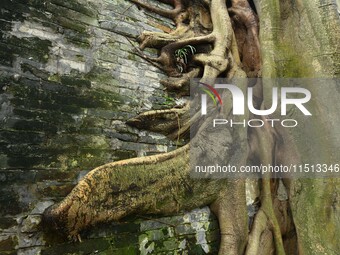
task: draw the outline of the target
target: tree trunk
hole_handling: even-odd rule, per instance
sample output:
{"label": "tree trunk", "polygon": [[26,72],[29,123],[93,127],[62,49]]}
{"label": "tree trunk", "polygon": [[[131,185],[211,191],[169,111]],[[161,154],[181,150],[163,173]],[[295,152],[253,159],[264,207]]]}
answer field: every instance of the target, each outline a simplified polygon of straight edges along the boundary
{"label": "tree trunk", "polygon": [[[261,24],[262,30],[261,34],[264,64],[263,75],[270,77],[307,77],[311,78],[332,77],[339,77],[340,63],[339,45],[340,37],[340,22],[335,1],[304,0],[302,1],[261,1]],[[290,183],[289,196],[291,208],[298,238],[299,254],[337,254],[340,249],[339,237],[340,229],[339,178],[329,179],[292,179]],[[317,99],[310,107],[314,113],[318,112],[320,101],[328,111],[321,114],[308,123],[308,128],[291,130],[290,134],[293,138],[300,158],[300,163],[317,164],[321,163],[330,164],[340,163],[340,130],[336,127],[340,125],[339,114],[340,105],[338,100],[339,94],[338,84],[325,87],[319,84],[307,87]],[[265,88],[264,91],[270,92],[270,88]]]}

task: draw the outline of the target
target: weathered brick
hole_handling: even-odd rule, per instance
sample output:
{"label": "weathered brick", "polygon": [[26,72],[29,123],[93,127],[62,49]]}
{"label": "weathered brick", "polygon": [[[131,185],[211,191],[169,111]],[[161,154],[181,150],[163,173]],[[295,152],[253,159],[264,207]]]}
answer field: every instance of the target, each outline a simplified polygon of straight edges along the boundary
{"label": "weathered brick", "polygon": [[[106,1],[62,0],[41,1],[37,0],[3,0],[0,5],[1,16],[0,27],[0,184],[0,237],[0,254],[48,254],[142,254],[200,254],[203,250],[204,241],[213,242],[218,239],[216,222],[205,208],[177,216],[145,221],[129,219],[127,223],[116,224],[106,223],[81,233],[82,243],[70,243],[58,233],[41,232],[39,221],[42,212],[50,205],[66,196],[83,175],[96,166],[112,161],[144,155],[150,155],[175,149],[172,143],[164,136],[135,129],[126,125],[125,121],[145,110],[171,107],[159,80],[166,77],[163,73],[138,56],[125,36],[135,38],[144,30],[161,31],[154,27],[155,21],[173,28],[170,21],[141,10],[127,1],[115,0]],[[156,56],[158,51],[146,50],[148,54]],[[203,245],[196,245],[197,240]]]}

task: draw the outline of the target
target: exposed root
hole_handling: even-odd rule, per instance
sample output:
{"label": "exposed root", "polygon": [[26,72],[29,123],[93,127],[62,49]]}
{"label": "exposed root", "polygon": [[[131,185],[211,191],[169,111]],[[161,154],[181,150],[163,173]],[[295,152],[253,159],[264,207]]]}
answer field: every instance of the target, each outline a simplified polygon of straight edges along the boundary
{"label": "exposed root", "polygon": [[244,178],[239,180],[231,180],[228,184],[229,187],[228,190],[221,190],[219,198],[210,206],[212,210],[218,218],[220,227],[221,237],[221,241],[218,255],[236,255],[243,254],[247,243],[247,222],[244,218],[245,215],[236,213],[234,212],[241,212],[246,211],[245,196],[245,182]]}
{"label": "exposed root", "polygon": [[181,36],[175,36],[171,34],[158,32],[153,32],[145,31],[139,36],[138,40],[140,41],[140,45],[139,48],[143,51],[146,47],[150,47],[154,48],[159,49],[170,43],[172,43],[181,38]]}
{"label": "exposed root", "polygon": [[152,5],[142,2],[138,0],[128,0],[131,2],[136,4],[137,5],[150,11],[158,14],[164,17],[169,18],[174,20],[179,13],[183,10],[183,5],[181,0],[165,1],[160,1],[164,3],[171,4],[174,6],[174,9],[170,10],[163,9],[155,7]]}
{"label": "exposed root", "polygon": [[[164,201],[168,200],[170,207],[166,210],[175,212],[178,207],[170,192],[172,188],[183,186],[181,179],[188,175],[188,168],[185,168],[185,162],[188,156],[188,145],[169,153],[141,158],[130,159],[104,165],[93,170],[82,180],[78,184],[66,198],[62,202],[51,207],[44,212],[44,221],[49,225],[68,234],[70,238],[76,239],[81,230],[100,222],[118,220],[127,215],[132,213],[136,210],[141,213],[162,211],[162,205],[156,201],[162,202],[156,198],[161,196]],[[139,195],[142,189],[144,189],[143,196]],[[171,173],[177,168],[175,176]],[[154,167],[157,161],[159,167]],[[143,165],[143,168],[139,168],[138,165]]]}
{"label": "exposed root", "polygon": [[259,34],[259,21],[257,16],[250,6],[247,0],[243,0],[232,1],[232,7],[228,9],[231,15],[236,36],[241,60],[245,71],[249,77],[259,77],[260,73],[261,65],[260,51]]}
{"label": "exposed root", "polygon": [[271,229],[273,233],[275,244],[275,250],[277,255],[285,255],[285,251],[284,249],[281,231],[280,226],[276,217],[273,206],[272,198],[270,190],[270,178],[266,177],[265,176],[262,180],[262,207],[259,209],[261,210],[265,213],[271,226]]}
{"label": "exposed root", "polygon": [[[186,104],[185,107],[179,109],[175,108],[166,110],[157,110],[145,112],[127,121],[127,124],[141,129],[147,130],[164,134],[172,138],[176,138],[184,133],[189,130],[190,115],[189,108],[189,104]],[[183,127],[186,127],[187,130],[183,130]],[[178,133],[181,129],[181,134]]]}
{"label": "exposed root", "polygon": [[246,250],[245,255],[253,255],[262,254],[260,251],[260,246],[261,236],[267,227],[267,218],[265,214],[262,210],[259,210],[256,215],[254,221],[253,225],[252,230],[249,235],[248,245]]}
{"label": "exposed root", "polygon": [[[254,221],[254,227],[250,235],[249,244],[247,250],[247,255],[252,254],[257,254],[257,250],[259,246],[260,239],[259,238],[265,229],[265,225],[269,224],[269,226],[273,234],[274,239],[275,243],[275,250],[277,255],[285,255],[280,226],[276,217],[273,206],[271,187],[270,177],[270,173],[266,173],[268,174],[263,175],[262,181],[261,200],[261,207]],[[262,165],[275,165],[275,151],[276,147],[275,142],[275,135],[267,122],[263,128],[253,128],[252,130],[255,134],[255,141],[251,141],[250,146],[252,147],[251,150],[256,156],[255,157],[259,159]]]}
{"label": "exposed root", "polygon": [[201,71],[200,72],[200,68],[193,68],[190,72],[186,73],[183,74],[182,77],[175,78],[173,77],[169,77],[169,78],[165,80],[161,80],[160,83],[166,87],[166,89],[170,91],[173,90],[177,91],[179,94],[180,95],[189,95],[189,91],[190,79],[197,77]]}

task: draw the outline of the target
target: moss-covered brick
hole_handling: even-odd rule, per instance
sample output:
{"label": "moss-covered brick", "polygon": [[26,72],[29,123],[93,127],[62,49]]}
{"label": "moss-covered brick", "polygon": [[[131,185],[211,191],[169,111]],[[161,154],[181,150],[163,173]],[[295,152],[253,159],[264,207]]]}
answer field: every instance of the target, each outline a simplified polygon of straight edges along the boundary
{"label": "moss-covered brick", "polygon": [[213,254],[218,254],[218,250],[220,245],[220,240],[218,240],[218,241],[210,243],[209,245],[210,253],[208,254],[215,255]]}
{"label": "moss-covered brick", "polygon": [[82,23],[93,26],[98,26],[98,21],[96,17],[91,17],[87,15],[81,14],[83,13],[78,12],[66,7],[60,6],[62,5],[57,5],[51,2],[46,2],[46,10],[54,14],[57,14],[62,13],[67,17],[73,20],[76,24]]}
{"label": "moss-covered brick", "polygon": [[11,217],[0,217],[0,229],[7,229],[13,227],[17,225],[16,219]]}
{"label": "moss-covered brick", "polygon": [[[75,120],[71,115],[67,114],[57,111],[47,111],[31,110],[27,110],[23,108],[14,108],[13,111],[14,115],[23,119],[29,120],[34,119],[38,119],[42,121],[45,121],[49,123],[60,124],[62,123],[66,125],[71,125],[75,123]],[[33,141],[28,141],[31,142]]]}
{"label": "moss-covered brick", "polygon": [[125,247],[120,249],[116,249],[112,250],[112,252],[111,253],[107,253],[107,254],[122,255],[135,255],[140,254],[137,248],[131,245],[132,246]]}
{"label": "moss-covered brick", "polygon": [[20,202],[17,193],[13,192],[13,188],[8,186],[9,185],[2,185],[0,189],[0,216],[2,217],[8,215],[14,215],[18,214],[22,212],[26,209]]}
{"label": "moss-covered brick", "polygon": [[6,50],[4,50],[4,46],[3,48],[0,42],[0,64],[4,65],[5,66],[11,66],[13,63],[13,57],[11,52]]}
{"label": "moss-covered brick", "polygon": [[34,145],[20,144],[16,144],[14,145],[10,145],[3,149],[1,150],[4,152],[9,156],[31,155],[35,155],[40,156],[38,155],[43,155],[47,156],[56,154],[61,153],[61,150],[59,150],[54,148],[50,148]]}
{"label": "moss-covered brick", "polygon": [[9,0],[2,0],[1,3],[0,8],[4,10],[1,13],[1,15],[2,19],[11,21],[12,20],[22,20],[24,19],[23,15],[24,13],[28,13],[29,11],[30,10],[28,5],[23,5],[19,3]]}
{"label": "moss-covered brick", "polygon": [[83,240],[82,242],[65,244],[66,243],[52,247],[46,249],[41,252],[42,255],[51,255],[72,254],[94,254],[98,251],[103,251],[109,249],[110,245],[109,241],[104,238],[100,238],[98,239],[93,239]]}
{"label": "moss-covered brick", "polygon": [[70,19],[63,17],[59,16],[58,17],[56,13],[53,17],[54,20],[63,27],[76,31],[80,33],[86,33],[87,27],[85,24],[77,23]]}
{"label": "moss-covered brick", "polygon": [[0,139],[9,143],[15,144],[19,143],[28,144],[32,144],[32,145],[41,143],[45,140],[45,136],[43,133],[34,131],[27,131],[7,130],[1,129],[0,132]]}
{"label": "moss-covered brick", "polygon": [[3,250],[2,255],[17,255],[17,251],[15,250],[11,250],[13,251],[4,251]]}
{"label": "moss-covered brick", "polygon": [[[73,106],[72,113],[81,111],[82,108],[101,108],[113,110],[121,103],[121,96],[117,94],[112,93],[108,93],[104,91],[98,91],[94,92],[77,90],[73,90],[69,88],[62,88],[60,85],[60,90],[54,90],[54,91],[46,89],[42,90],[37,88],[36,89],[23,86],[12,85],[9,89],[17,96],[11,99],[11,103],[18,106],[23,106],[30,109],[31,108],[51,110],[59,110],[69,106]],[[30,100],[25,99],[30,96]],[[73,109],[79,109],[75,111]]]}
{"label": "moss-covered brick", "polygon": [[16,0],[17,3],[21,3],[23,5],[30,6],[31,8],[33,7],[35,9],[44,10],[45,5],[46,7],[46,2],[45,2],[38,0]]}
{"label": "moss-covered brick", "polygon": [[43,69],[39,69],[34,66],[27,63],[23,63],[22,65],[21,63],[21,70],[24,72],[28,72],[42,79],[48,79],[49,75],[50,74],[46,71],[41,70]]}
{"label": "moss-covered brick", "polygon": [[80,4],[75,1],[71,1],[55,0],[51,0],[51,3],[67,8],[86,15],[90,17],[96,17],[96,13],[97,14],[94,8],[94,7],[93,5],[92,7],[90,2],[85,4]]}
{"label": "moss-covered brick", "polygon": [[137,152],[135,151],[121,150],[117,150],[112,152],[113,158],[117,159],[115,160],[121,159],[125,159],[137,157]]}
{"label": "moss-covered brick", "polygon": [[0,41],[1,41],[5,31],[7,31],[11,29],[12,28],[12,24],[9,22],[4,20],[0,20],[0,39],[1,37]]}
{"label": "moss-covered brick", "polygon": [[12,59],[18,56],[32,60],[42,63],[46,63],[48,60],[49,49],[52,45],[51,41],[47,40],[43,40],[39,38],[35,37],[29,37],[19,38],[15,36],[10,36],[12,37],[8,37],[0,43],[0,51],[7,51],[12,52]]}
{"label": "moss-covered brick", "polygon": [[[118,84],[118,81],[115,81],[114,77],[112,75],[109,70],[103,67],[99,66],[95,66],[83,77],[90,80],[95,81],[102,83],[108,83],[114,86]],[[116,82],[113,82],[114,81]]]}
{"label": "moss-covered brick", "polygon": [[52,185],[45,187],[39,187],[37,191],[45,196],[50,197],[64,197],[68,195],[74,187],[76,185],[72,184],[67,184],[63,185]]}
{"label": "moss-covered brick", "polygon": [[217,219],[216,218],[212,213],[210,218],[209,216],[209,228],[210,230],[214,230],[219,228],[219,224]]}
{"label": "moss-covered brick", "polygon": [[184,216],[175,216],[171,217],[164,218],[160,221],[161,220],[151,220],[145,221],[141,223],[141,231],[143,231],[155,229],[162,229],[170,227],[175,227],[183,223],[184,222],[183,217]]}
{"label": "moss-covered brick", "polygon": [[[22,76],[18,81],[10,80],[10,85],[8,91],[13,92],[16,96],[20,96],[28,98],[33,97],[39,95],[39,93],[43,93],[50,94],[56,93],[67,96],[67,95],[79,93],[80,89],[76,87],[64,85],[60,83],[60,76],[58,81],[39,80],[39,86],[37,86],[37,79],[29,79]],[[34,94],[28,94],[30,93],[36,93]]]}
{"label": "moss-covered brick", "polygon": [[115,235],[112,237],[110,237],[110,242],[112,246],[113,247],[117,248],[121,248],[133,246],[137,246],[138,242],[138,234],[136,233],[131,233],[125,232],[127,233],[120,233],[119,235]]}
{"label": "moss-covered brick", "polygon": [[176,225],[175,231],[176,235],[181,235],[192,234],[196,232],[196,230],[192,227],[190,223],[189,224],[185,224],[177,226]]}
{"label": "moss-covered brick", "polygon": [[138,139],[138,135],[136,134],[126,133],[110,132],[110,137],[119,139],[120,140],[125,141],[136,142]]}
{"label": "moss-covered brick", "polygon": [[23,120],[15,118],[10,118],[6,120],[6,122],[2,125],[6,128],[9,128],[17,130],[30,131],[42,131],[50,133],[56,133],[58,129],[57,127],[47,122],[36,120]]}
{"label": "moss-covered brick", "polygon": [[69,169],[69,171],[62,171],[59,169],[41,169],[37,170],[33,170],[27,171],[25,173],[26,175],[31,172],[35,175],[35,182],[55,181],[59,182],[63,182],[76,179],[78,174],[78,171],[72,171],[72,169]]}
{"label": "moss-covered brick", "polygon": [[80,79],[76,77],[68,76],[61,76],[60,79],[60,81],[62,84],[74,86],[73,85],[80,87],[90,88],[91,86],[91,81],[86,79]]}
{"label": "moss-covered brick", "polygon": [[[109,236],[107,237],[118,235],[118,236],[123,234],[134,233],[139,233],[140,229],[140,225],[138,221],[128,221],[130,222],[120,223],[106,223],[100,224],[92,229],[89,238],[96,237]],[[116,240],[111,240],[112,243],[116,242],[114,241]]]}
{"label": "moss-covered brick", "polygon": [[210,243],[218,241],[220,237],[220,233],[219,229],[214,229],[216,230],[208,230],[206,233],[206,239],[207,243]]}
{"label": "moss-covered brick", "polygon": [[155,241],[160,240],[164,238],[164,234],[162,230],[163,229],[158,229],[160,230],[156,230],[146,231],[145,234],[147,234],[149,240],[151,241]]}
{"label": "moss-covered brick", "polygon": [[172,238],[165,240],[163,243],[164,249],[168,251],[174,250],[178,248],[179,242],[176,238]]}
{"label": "moss-covered brick", "polygon": [[26,182],[31,183],[35,180],[35,177],[36,173],[28,171],[21,170],[15,169],[17,170],[0,170],[0,185],[10,184],[15,183],[22,183]]}
{"label": "moss-covered brick", "polygon": [[14,236],[10,236],[6,239],[4,239],[0,241],[0,250],[1,254],[5,254],[4,251],[11,251],[15,250],[15,246],[17,245],[17,238]]}
{"label": "moss-covered brick", "polygon": [[189,254],[194,255],[206,255],[206,252],[203,250],[201,245],[197,245],[198,244],[194,245],[191,245],[189,248]]}
{"label": "moss-covered brick", "polygon": [[54,156],[40,155],[36,155],[24,156],[18,155],[14,156],[8,155],[8,160],[7,164],[9,168],[29,169],[36,167],[44,167],[48,166],[51,161],[53,162],[53,160]]}

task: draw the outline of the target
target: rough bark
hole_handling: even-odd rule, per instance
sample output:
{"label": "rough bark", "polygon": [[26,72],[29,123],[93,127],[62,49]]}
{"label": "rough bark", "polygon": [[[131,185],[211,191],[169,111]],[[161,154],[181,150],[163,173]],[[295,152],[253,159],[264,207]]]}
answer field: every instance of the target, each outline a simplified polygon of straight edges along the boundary
{"label": "rough bark", "polygon": [[[218,180],[208,180],[197,182],[189,178],[188,156],[189,144],[177,150],[166,154],[164,154],[121,161],[101,166],[91,171],[58,206],[51,207],[45,213],[45,222],[66,233],[73,239],[78,239],[80,231],[101,222],[119,220],[126,216],[134,213],[143,214],[163,214],[167,215],[176,213],[180,210],[187,210],[193,207],[201,206],[212,203],[216,199],[220,186]],[[193,195],[201,192],[201,196]]]}
{"label": "rough bark", "polygon": [[[339,77],[340,53],[339,55],[340,22],[334,1],[305,1],[296,2],[282,1],[262,1],[260,15],[262,31],[261,36],[261,46],[267,50],[262,52],[264,76],[269,77]],[[290,183],[290,203],[298,238],[299,254],[336,254],[340,250],[339,242],[335,241],[340,230],[339,209],[339,178],[333,179],[292,179]],[[300,158],[297,162],[313,163],[317,159],[329,164],[339,162],[339,129],[334,128],[340,124],[337,116],[340,106],[337,99],[339,92],[335,87],[324,88],[320,83],[307,88],[318,97],[317,101],[325,103],[330,111],[322,113],[309,124],[309,128],[302,133],[297,130],[292,131],[287,134],[295,142],[290,146],[296,146],[296,155]],[[319,107],[316,102],[311,106],[313,112],[317,112]],[[333,138],[326,142],[322,134],[326,134]],[[295,161],[290,157],[286,157],[287,163]],[[263,90],[270,93],[268,87]]]}

